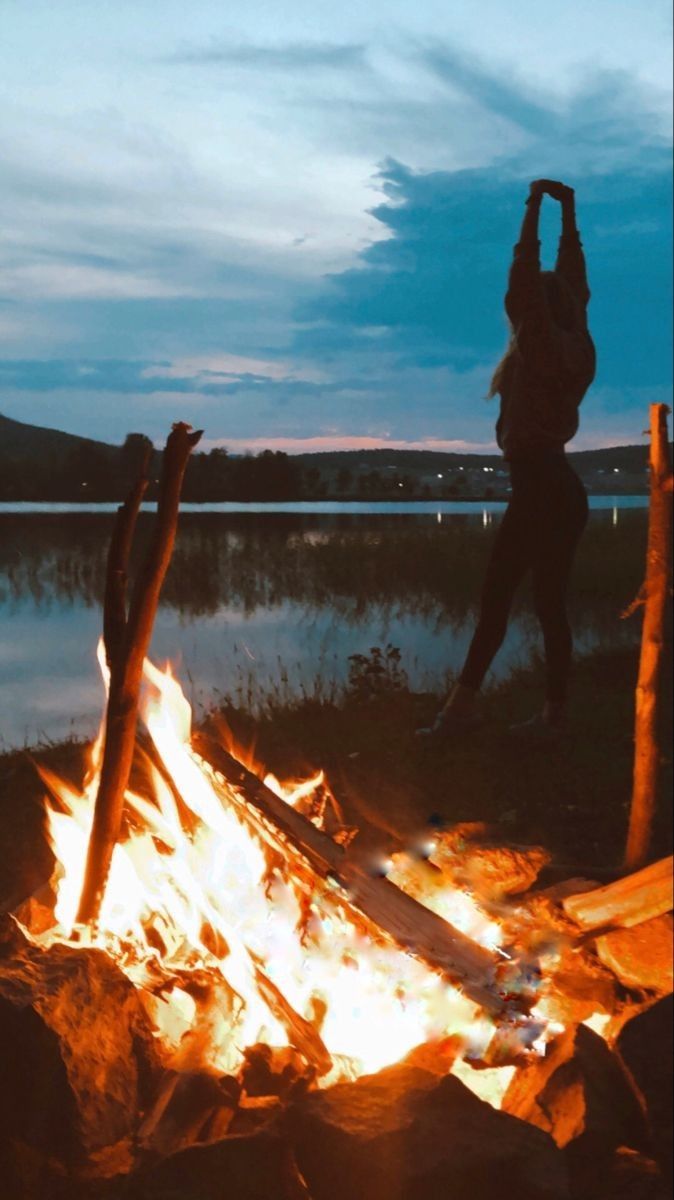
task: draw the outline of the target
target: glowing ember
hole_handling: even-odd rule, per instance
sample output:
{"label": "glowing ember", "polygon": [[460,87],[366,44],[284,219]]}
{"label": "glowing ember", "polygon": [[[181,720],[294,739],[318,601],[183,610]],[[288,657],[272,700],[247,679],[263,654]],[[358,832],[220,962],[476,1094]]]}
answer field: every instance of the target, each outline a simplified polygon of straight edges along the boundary
{"label": "glowing ember", "polygon": [[[190,707],[169,668],[163,673],[146,661],[142,716],[166,773],[149,766],[152,801],[130,791],[126,797],[128,819],[123,840],[116,846],[97,932],[74,928],[97,786],[101,735],[93,747],[91,769],[80,794],[44,769],[41,774],[50,791],[49,832],[58,867],[56,926],[39,940],[81,943],[85,936],[107,951],[140,990],[172,1065],[225,1072],[239,1068],[245,1048],[260,1041],[279,1047],[290,1043],[295,1022],[303,1030],[322,1085],[377,1070],[404,1057],[415,1046],[456,1033],[463,1033],[469,1053],[479,1056],[491,1042],[495,1025],[441,976],[395,946],[375,942],[317,887],[311,890],[270,861],[261,844],[227,801],[228,785],[190,750]],[[471,896],[445,885],[423,901],[474,940],[491,949],[499,945],[502,931]],[[289,804],[299,804],[325,783],[322,773],[286,791],[272,776],[265,781]],[[513,1071],[506,1067],[485,1072],[475,1088],[497,1104]],[[465,1065],[457,1067],[466,1082],[478,1074]]]}

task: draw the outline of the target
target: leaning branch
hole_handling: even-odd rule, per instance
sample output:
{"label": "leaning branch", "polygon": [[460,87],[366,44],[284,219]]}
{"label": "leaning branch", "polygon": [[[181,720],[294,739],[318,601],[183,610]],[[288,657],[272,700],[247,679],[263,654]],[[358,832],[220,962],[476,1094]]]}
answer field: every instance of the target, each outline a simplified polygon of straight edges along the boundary
{"label": "leaning branch", "polygon": [[667,428],[667,405],[654,403],[651,407],[650,477],[651,481],[646,573],[643,592],[644,606],[640,659],[636,695],[635,726],[635,748],[631,805],[624,866],[635,870],[647,861],[652,837],[661,753],[658,734],[658,713],[661,671],[671,571],[672,497],[671,481],[672,475]]}
{"label": "leaning branch", "polygon": [[104,644],[108,668],[112,672],[123,648],[127,619],[127,590],[129,557],[139,509],[149,482],[147,474],[151,452],[149,446],[143,459],[137,480],[123,504],[118,508],[108,553],[104,602],[103,625]]}
{"label": "leaning branch", "polygon": [[[90,924],[97,921],[107,881],[113,852],[120,833],[124,801],[133,756],[143,664],[148,650],[160,592],[174,544],[181,486],[189,455],[201,436],[200,432],[193,433],[187,424],[175,424],[167,441],[162,463],[157,514],[149,550],[134,587],[128,620],[121,624],[125,590],[119,586],[120,575],[111,589],[111,607],[108,620],[108,634],[110,638],[111,675],[105,722],[105,740],[102,766],[86,863],[84,883],[77,916],[78,924]],[[139,483],[122,514],[117,532],[116,563],[126,565],[135,518],[142,493]]]}

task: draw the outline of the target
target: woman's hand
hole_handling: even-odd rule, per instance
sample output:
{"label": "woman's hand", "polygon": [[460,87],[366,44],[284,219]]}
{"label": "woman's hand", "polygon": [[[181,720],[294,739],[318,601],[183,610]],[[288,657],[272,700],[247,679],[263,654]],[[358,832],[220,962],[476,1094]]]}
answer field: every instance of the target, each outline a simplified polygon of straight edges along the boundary
{"label": "woman's hand", "polygon": [[530,195],[540,196],[547,194],[552,198],[561,203],[574,197],[574,189],[558,181],[546,179],[541,179],[532,182],[530,185]]}

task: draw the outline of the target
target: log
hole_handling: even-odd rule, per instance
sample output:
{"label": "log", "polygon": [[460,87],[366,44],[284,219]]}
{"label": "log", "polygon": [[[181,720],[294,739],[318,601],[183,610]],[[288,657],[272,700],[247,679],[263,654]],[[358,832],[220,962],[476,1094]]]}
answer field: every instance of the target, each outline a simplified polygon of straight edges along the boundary
{"label": "log", "polygon": [[647,861],[651,838],[658,786],[658,777],[661,754],[659,745],[657,724],[660,680],[671,571],[672,495],[671,482],[672,477],[667,428],[667,414],[669,410],[665,404],[652,404],[650,410],[651,421],[650,470],[651,483],[644,606],[640,660],[636,693],[635,724],[635,748],[632,795],[624,866],[635,869]]}
{"label": "log", "polygon": [[399,946],[445,976],[477,1004],[493,1014],[501,1014],[506,1006],[497,981],[495,956],[383,877],[370,873],[306,818],[269,790],[264,783],[239,763],[208,732],[195,732],[192,739],[193,754],[204,766],[212,768],[216,788],[220,779],[226,786],[223,801],[234,806],[238,816],[276,853],[300,864],[299,877],[309,869],[313,883],[324,881],[336,902],[347,909],[356,923],[368,925],[374,937],[387,936]]}
{"label": "log", "polygon": [[606,931],[617,928],[630,928],[670,911],[674,906],[673,860],[671,856],[603,887],[595,888],[591,891],[568,896],[562,902],[563,909],[584,931],[593,930]]}
{"label": "log", "polygon": [[[157,513],[151,542],[133,591],[129,614],[122,631],[119,581],[109,588],[114,613],[108,615],[109,650],[112,656],[110,684],[105,722],[105,740],[102,765],[87,856],[84,883],[77,916],[78,923],[86,925],[95,922],[99,914],[114,849],[120,833],[125,792],[128,783],[135,741],[139,695],[144,660],[148,650],[161,588],[171,557],[175,536],[181,486],[190,452],[201,436],[200,432],[193,433],[188,425],[180,423],[173,426],[164,451]],[[133,509],[138,495],[139,483],[120,514],[113,568],[122,561],[134,522]]]}

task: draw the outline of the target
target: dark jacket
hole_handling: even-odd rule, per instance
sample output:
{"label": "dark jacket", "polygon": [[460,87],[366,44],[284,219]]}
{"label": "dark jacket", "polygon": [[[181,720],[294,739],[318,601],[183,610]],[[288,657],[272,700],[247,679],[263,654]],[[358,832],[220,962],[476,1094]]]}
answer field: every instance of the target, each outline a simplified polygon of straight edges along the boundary
{"label": "dark jacket", "polygon": [[513,338],[499,385],[501,404],[496,430],[497,441],[507,459],[552,450],[562,451],[564,446],[576,433],[578,426],[578,408],[595,375],[596,365],[595,348],[587,327],[587,306],[590,296],[582,247],[577,230],[562,232],[554,273],[560,277],[575,311],[574,327],[568,332],[553,320],[540,267],[540,241],[532,239],[530,244],[520,242],[515,248],[505,305],[513,330]]}

